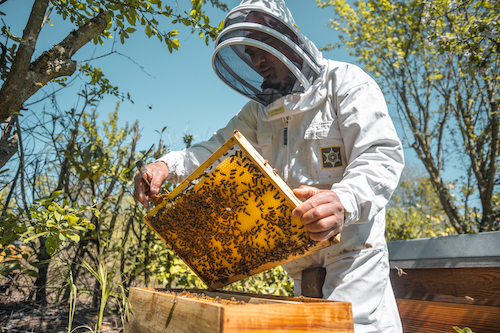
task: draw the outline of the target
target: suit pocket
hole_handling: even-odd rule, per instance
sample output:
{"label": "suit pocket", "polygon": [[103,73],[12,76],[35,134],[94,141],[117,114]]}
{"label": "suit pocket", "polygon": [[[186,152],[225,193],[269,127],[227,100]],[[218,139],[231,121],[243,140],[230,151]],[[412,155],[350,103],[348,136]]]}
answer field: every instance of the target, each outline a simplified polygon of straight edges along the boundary
{"label": "suit pocket", "polygon": [[335,120],[312,123],[305,132],[304,137],[307,149],[307,170],[309,175],[313,180],[330,184],[338,182],[341,180],[346,167],[346,161],[343,140]]}

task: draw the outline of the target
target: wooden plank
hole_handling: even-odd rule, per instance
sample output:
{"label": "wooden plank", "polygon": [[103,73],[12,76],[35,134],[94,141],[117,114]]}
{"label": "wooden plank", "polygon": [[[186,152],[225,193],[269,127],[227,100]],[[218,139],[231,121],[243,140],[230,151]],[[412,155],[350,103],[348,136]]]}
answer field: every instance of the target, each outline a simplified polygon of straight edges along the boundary
{"label": "wooden plank", "polygon": [[300,297],[288,297],[230,292],[211,292],[203,290],[175,291],[140,288],[131,288],[129,296],[132,312],[124,326],[125,333],[186,332],[208,333],[273,332],[325,332],[354,333],[351,305],[346,302],[338,302]]}
{"label": "wooden plank", "polygon": [[471,328],[474,333],[489,333],[500,332],[500,308],[488,306],[459,304],[401,299],[397,299],[398,306],[402,322],[404,333],[419,333],[424,332],[428,333],[449,332],[454,332],[453,326],[457,326],[461,328],[467,327]]}
{"label": "wooden plank", "polygon": [[500,306],[500,267],[482,267],[478,268],[445,268],[423,269],[404,269],[404,272],[400,277],[397,269],[391,270],[391,281],[396,298],[446,302],[475,305]]}
{"label": "wooden plank", "polygon": [[124,331],[128,333],[153,332],[191,333],[195,332],[220,333],[221,310],[221,307],[216,304],[212,304],[190,301],[183,299],[168,298],[153,290],[131,288],[129,295],[130,306],[132,312],[124,326]]}
{"label": "wooden plank", "polygon": [[294,332],[298,333],[313,332],[353,332],[352,316],[350,307],[345,304],[337,304],[333,307],[322,303],[298,303],[292,304],[270,304],[266,306],[251,304],[243,306],[233,306],[224,308],[223,325],[223,333],[256,332],[262,333],[267,332]]}

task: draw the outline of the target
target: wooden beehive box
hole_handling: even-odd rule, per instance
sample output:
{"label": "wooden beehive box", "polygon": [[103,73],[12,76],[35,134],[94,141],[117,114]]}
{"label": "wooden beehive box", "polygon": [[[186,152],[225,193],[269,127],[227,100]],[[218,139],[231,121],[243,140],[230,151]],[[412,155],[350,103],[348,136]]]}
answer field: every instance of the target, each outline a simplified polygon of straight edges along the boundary
{"label": "wooden beehive box", "polygon": [[500,332],[500,231],[475,233],[431,238],[392,241],[388,243],[391,271],[391,280],[400,313],[404,333],[423,332],[429,333],[448,332],[454,325],[461,328],[468,327],[475,333],[491,333]]}
{"label": "wooden beehive box", "polygon": [[301,203],[277,173],[239,132],[235,131],[234,136],[230,139],[167,196],[168,197],[145,216],[144,220],[163,240],[193,271],[207,286],[210,291],[309,254],[339,241],[340,234],[328,241],[318,242],[311,240],[300,220],[292,217],[292,210]]}
{"label": "wooden beehive box", "polygon": [[311,298],[262,295],[231,292],[209,292],[205,290],[175,290],[132,288],[129,297],[132,312],[124,326],[124,332],[128,333],[155,332],[195,333],[268,332],[354,332],[351,307],[351,303],[330,301]]}

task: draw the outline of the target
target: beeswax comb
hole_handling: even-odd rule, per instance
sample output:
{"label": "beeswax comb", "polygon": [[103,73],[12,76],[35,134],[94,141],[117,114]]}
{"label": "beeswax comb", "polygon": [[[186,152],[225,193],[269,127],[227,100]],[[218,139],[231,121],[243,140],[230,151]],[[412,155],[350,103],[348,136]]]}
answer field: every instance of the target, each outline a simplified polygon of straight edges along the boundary
{"label": "beeswax comb", "polygon": [[301,221],[292,217],[292,211],[301,202],[276,172],[237,130],[234,135],[170,193],[167,198],[145,216],[144,220],[157,234],[193,271],[207,286],[209,290],[213,290],[312,253],[320,249],[340,241],[340,234],[330,240],[319,242],[310,239]]}

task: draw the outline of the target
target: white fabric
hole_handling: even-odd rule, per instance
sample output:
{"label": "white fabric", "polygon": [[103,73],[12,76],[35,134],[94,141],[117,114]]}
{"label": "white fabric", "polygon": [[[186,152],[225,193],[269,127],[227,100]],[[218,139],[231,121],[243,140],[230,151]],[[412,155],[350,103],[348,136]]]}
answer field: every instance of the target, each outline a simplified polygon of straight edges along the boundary
{"label": "white fabric", "polygon": [[[302,269],[321,265],[328,270],[323,290],[326,299],[352,302],[355,325],[355,332],[401,332],[401,325],[389,278],[388,253],[384,236],[385,226],[385,207],[397,184],[404,165],[403,150],[388,112],[384,97],[374,80],[355,65],[317,58],[322,67],[321,75],[304,93],[288,95],[279,99],[266,107],[254,101],[248,102],[229,122],[226,127],[219,130],[207,141],[178,152],[172,152],[161,158],[169,167],[169,182],[177,183],[186,177],[238,130],[248,139],[292,189],[304,184],[335,191],[349,215],[350,219],[342,231],[341,242],[308,256],[283,265],[295,281],[296,293],[300,295],[300,282]],[[289,12],[283,9],[282,1],[249,0],[242,3],[246,6],[253,4],[266,4],[266,11],[277,9],[275,16]],[[316,48],[311,54],[319,53]],[[287,23],[293,22],[290,16]],[[287,136],[285,145],[285,127]]]}

